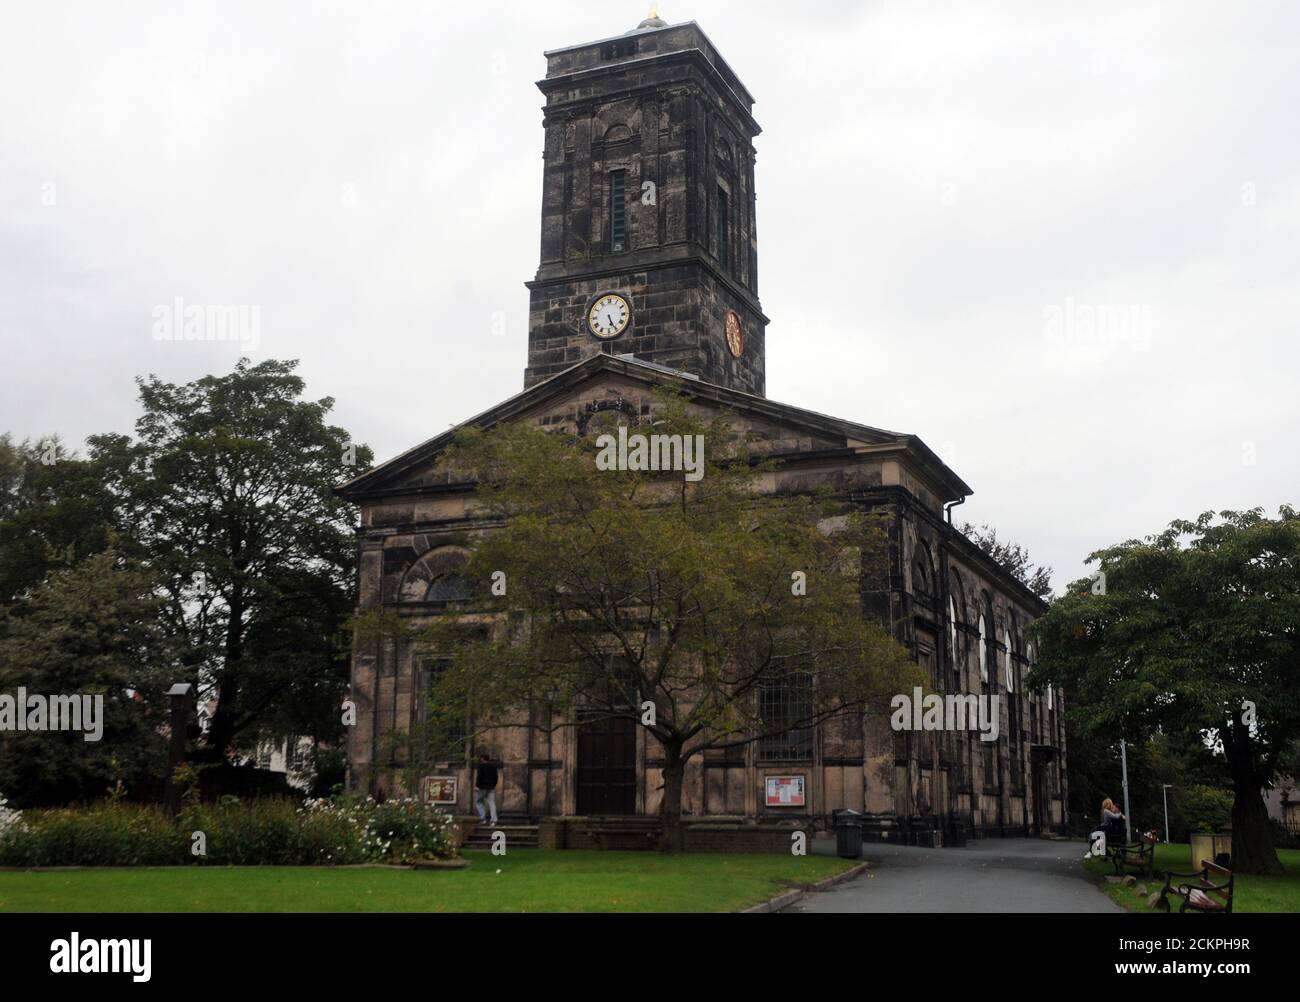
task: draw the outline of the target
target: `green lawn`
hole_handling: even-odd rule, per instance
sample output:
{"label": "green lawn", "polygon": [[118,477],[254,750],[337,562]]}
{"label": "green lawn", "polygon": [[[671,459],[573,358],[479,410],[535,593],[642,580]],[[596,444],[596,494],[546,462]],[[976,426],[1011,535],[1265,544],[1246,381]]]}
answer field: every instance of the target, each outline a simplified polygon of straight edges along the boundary
{"label": "green lawn", "polygon": [[[1237,875],[1234,882],[1233,912],[1300,912],[1300,850],[1278,850],[1279,858],[1286,870],[1286,875],[1278,877]],[[1167,870],[1191,872],[1190,849],[1187,844],[1158,844],[1156,848],[1155,869],[1160,874]],[[1149,912],[1154,910],[1147,905],[1146,896],[1136,894],[1134,889],[1107,882],[1103,890],[1115,901],[1130,911]],[[1113,868],[1107,859],[1089,859],[1084,866],[1096,874],[1113,874]],[[1148,893],[1163,887],[1164,879],[1162,874],[1156,881],[1138,876],[1138,883],[1147,885]],[[1181,901],[1171,895],[1172,910],[1176,913]]]}
{"label": "green lawn", "polygon": [[464,853],[473,865],[461,871],[252,867],[218,868],[103,869],[35,872],[0,872],[0,912],[687,912],[734,911],[767,900],[796,884],[813,883],[853,866],[852,861],[812,856],[705,854],[667,857],[656,853],[523,850],[499,858],[481,850]]}

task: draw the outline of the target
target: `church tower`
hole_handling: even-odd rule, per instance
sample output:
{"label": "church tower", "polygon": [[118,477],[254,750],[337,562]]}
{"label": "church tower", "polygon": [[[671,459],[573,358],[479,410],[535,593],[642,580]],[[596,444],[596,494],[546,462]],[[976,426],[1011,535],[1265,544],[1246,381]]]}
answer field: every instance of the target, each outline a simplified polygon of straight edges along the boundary
{"label": "church tower", "polygon": [[753,99],[697,23],[670,25],[653,15],[623,36],[547,52],[547,74],[538,85],[544,95],[544,177],[540,266],[530,288],[530,326],[526,388],[554,375],[598,352],[627,355],[694,375],[704,381],[757,395],[765,395],[765,318],[758,297],[753,141],[761,131],[752,115]]}

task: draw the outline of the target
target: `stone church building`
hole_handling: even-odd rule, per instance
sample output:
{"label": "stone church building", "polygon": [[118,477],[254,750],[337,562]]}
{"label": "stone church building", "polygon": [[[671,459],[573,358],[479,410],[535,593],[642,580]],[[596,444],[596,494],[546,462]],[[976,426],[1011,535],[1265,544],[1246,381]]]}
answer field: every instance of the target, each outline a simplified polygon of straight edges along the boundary
{"label": "stone church building", "polygon": [[[1066,789],[1062,695],[1026,691],[1035,656],[1024,629],[1045,608],[1042,601],[952,526],[951,509],[972,495],[972,489],[919,438],[769,400],[765,380],[766,318],[759,299],[753,98],[700,26],[650,18],[627,34],[546,52],[541,262],[532,282],[524,390],[466,423],[481,427],[512,420],[577,430],[594,411],[616,408],[636,417],[663,385],[681,386],[699,409],[724,408],[778,465],[770,487],[777,492],[831,483],[846,501],[888,517],[892,558],[888,590],[855,614],[877,616],[912,650],[938,692],[996,695],[1000,708],[999,740],[985,744],[975,732],[895,733],[884,715],[823,726],[691,761],[682,806],[688,818],[826,826],[841,808],[864,813],[869,837],[948,845],[968,837],[1049,832],[1063,828]],[[454,482],[438,466],[454,428],[338,488],[358,508],[359,611],[388,611],[419,624],[463,596],[456,572],[476,523],[473,486]],[[507,820],[655,814],[661,786],[654,745],[640,728],[603,722],[546,733],[525,727],[503,729],[456,761],[441,763],[420,793],[463,813],[471,812],[472,759],[484,748],[505,763],[497,799]],[[414,642],[357,641],[350,692],[359,716],[348,738],[351,789],[389,794],[403,789],[388,738],[421,720],[432,663]]]}

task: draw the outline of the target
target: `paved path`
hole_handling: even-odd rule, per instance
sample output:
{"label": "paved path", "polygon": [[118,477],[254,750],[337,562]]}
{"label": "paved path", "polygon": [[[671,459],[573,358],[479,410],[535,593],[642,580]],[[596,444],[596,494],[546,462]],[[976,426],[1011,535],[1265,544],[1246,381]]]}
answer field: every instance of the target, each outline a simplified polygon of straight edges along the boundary
{"label": "paved path", "polygon": [[[839,913],[870,912],[1120,912],[1124,910],[1103,894],[1081,864],[1086,843],[1032,839],[987,839],[970,842],[965,848],[934,849],[867,843],[863,856],[874,868],[862,876],[821,893],[809,894],[785,911]],[[814,853],[834,855],[834,841],[812,840]]]}

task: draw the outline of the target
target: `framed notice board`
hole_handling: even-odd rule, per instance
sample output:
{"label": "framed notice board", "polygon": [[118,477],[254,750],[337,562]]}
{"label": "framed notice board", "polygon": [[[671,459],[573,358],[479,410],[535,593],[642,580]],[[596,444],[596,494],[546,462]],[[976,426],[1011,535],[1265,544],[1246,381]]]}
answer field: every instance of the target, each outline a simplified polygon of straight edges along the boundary
{"label": "framed notice board", "polygon": [[424,794],[423,798],[427,803],[442,804],[457,804],[458,788],[458,779],[454,777],[424,777]]}
{"label": "framed notice board", "polygon": [[803,807],[806,803],[805,788],[806,790],[805,775],[789,775],[785,776],[766,776],[766,807]]}

